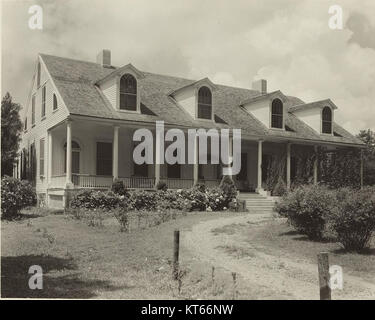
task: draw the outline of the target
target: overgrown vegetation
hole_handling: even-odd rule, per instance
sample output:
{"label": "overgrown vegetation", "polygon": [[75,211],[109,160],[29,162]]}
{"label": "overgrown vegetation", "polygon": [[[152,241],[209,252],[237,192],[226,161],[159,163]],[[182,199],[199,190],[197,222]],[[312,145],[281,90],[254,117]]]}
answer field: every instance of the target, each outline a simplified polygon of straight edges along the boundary
{"label": "overgrown vegetation", "polygon": [[324,239],[324,230],[328,230],[333,231],[333,237],[344,246],[347,251],[360,251],[367,247],[372,235],[375,230],[375,187],[368,187],[363,189],[343,188],[336,190],[329,189],[325,186],[315,185],[317,186],[302,186],[283,196],[281,200],[276,204],[275,209],[282,216],[286,217],[291,225],[297,230],[311,239],[316,240],[320,240]]}
{"label": "overgrown vegetation", "polygon": [[139,225],[150,226],[159,224],[175,217],[179,214],[191,211],[219,211],[237,208],[237,200],[236,202],[237,191],[233,182],[229,177],[222,179],[220,187],[208,188],[201,184],[197,184],[192,189],[168,190],[161,185],[159,190],[151,191],[140,190],[132,191],[125,190],[123,183],[118,180],[114,182],[110,191],[106,191],[84,190],[77,193],[70,202],[70,208],[66,211],[72,214],[74,218],[87,220],[89,225],[97,226],[101,225],[102,216],[109,213],[113,214],[119,222],[122,231],[129,231],[130,227],[131,221],[137,220]]}
{"label": "overgrown vegetation", "polygon": [[24,180],[19,180],[8,176],[4,176],[1,181],[1,219],[13,219],[19,214],[20,210],[26,207],[31,206],[36,204],[36,194],[34,189],[30,183]]}

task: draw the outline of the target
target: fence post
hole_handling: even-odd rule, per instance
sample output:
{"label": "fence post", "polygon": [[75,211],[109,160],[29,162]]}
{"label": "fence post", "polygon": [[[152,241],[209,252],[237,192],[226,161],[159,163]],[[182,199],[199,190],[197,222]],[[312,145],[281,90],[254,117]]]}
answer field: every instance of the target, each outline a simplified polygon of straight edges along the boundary
{"label": "fence post", "polygon": [[324,252],[322,252],[318,254],[318,270],[319,276],[320,296],[320,300],[331,300],[330,276],[329,271],[329,266],[328,253]]}
{"label": "fence post", "polygon": [[175,230],[174,233],[174,247],[173,266],[173,276],[174,280],[176,280],[178,279],[179,267],[179,240],[180,234],[179,230]]}

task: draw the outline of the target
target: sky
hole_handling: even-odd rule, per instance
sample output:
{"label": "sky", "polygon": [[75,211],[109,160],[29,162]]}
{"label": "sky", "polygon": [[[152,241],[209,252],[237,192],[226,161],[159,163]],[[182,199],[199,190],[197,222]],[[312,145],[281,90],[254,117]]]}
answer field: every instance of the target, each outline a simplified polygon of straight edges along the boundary
{"label": "sky", "polygon": [[[120,66],[131,63],[140,70],[194,79],[209,78],[215,83],[248,88],[255,79],[267,79],[268,91],[281,90],[284,94],[298,97],[307,102],[330,98],[339,107],[334,120],[355,135],[360,129],[375,128],[375,0],[367,0],[247,0],[58,0],[35,1],[1,0],[2,4],[2,47],[1,89],[3,96],[8,90],[15,101],[25,106],[30,88],[37,55],[43,53],[82,60],[95,61],[97,53],[102,49],[111,49],[113,65]],[[28,27],[29,7],[36,4],[43,8],[43,30],[33,30]],[[343,26],[341,30],[329,28],[328,22],[332,15],[328,12],[330,5],[340,5],[343,11]]]}

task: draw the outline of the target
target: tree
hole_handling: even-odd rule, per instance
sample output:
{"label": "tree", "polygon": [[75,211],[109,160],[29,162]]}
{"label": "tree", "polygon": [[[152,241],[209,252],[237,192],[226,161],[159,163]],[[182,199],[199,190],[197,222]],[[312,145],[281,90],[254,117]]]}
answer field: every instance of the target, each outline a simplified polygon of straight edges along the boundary
{"label": "tree", "polygon": [[1,176],[7,175],[11,176],[13,171],[13,165],[16,159],[20,140],[20,136],[22,128],[22,123],[20,119],[19,113],[21,106],[17,103],[12,102],[12,98],[8,91],[3,98],[1,104]]}
{"label": "tree", "polygon": [[367,185],[375,185],[375,132],[370,129],[366,129],[368,130],[361,130],[357,137],[363,141],[366,145],[366,149],[364,151],[364,184]]}

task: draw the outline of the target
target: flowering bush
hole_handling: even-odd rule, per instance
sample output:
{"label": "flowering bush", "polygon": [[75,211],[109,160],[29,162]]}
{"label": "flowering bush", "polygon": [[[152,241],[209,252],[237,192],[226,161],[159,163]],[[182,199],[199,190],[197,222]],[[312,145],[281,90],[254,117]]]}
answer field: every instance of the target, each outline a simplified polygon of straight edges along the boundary
{"label": "flowering bush", "polygon": [[161,190],[166,191],[168,188],[167,184],[163,181],[159,181],[156,186],[157,191],[158,190]]}
{"label": "flowering bush", "polygon": [[368,246],[372,235],[375,230],[375,187],[368,187],[361,190],[356,190],[345,188],[338,190],[336,195],[337,199],[337,206],[329,217],[329,221],[332,228],[335,232],[337,236],[337,240],[349,251],[360,251]]}
{"label": "flowering bush", "polygon": [[219,187],[215,187],[207,190],[208,206],[212,211],[219,211],[227,209],[228,207],[227,199],[223,190]]}
{"label": "flowering bush", "polygon": [[110,210],[116,208],[121,202],[122,198],[111,191],[106,192],[93,190],[82,190],[75,195],[70,202],[70,207],[72,208],[101,209],[105,209]]}
{"label": "flowering bush", "polygon": [[143,190],[138,190],[140,191],[136,191],[132,192],[129,198],[129,207],[130,207],[136,210],[155,210],[157,205],[158,198],[156,192],[145,191]]}
{"label": "flowering bush", "polygon": [[19,180],[5,175],[1,182],[1,206],[2,218],[10,219],[17,215],[21,209],[26,207],[31,206],[36,204],[36,194],[34,189],[30,183],[24,180]]}

